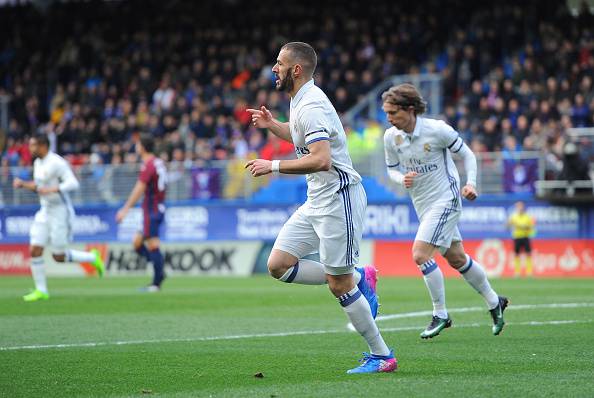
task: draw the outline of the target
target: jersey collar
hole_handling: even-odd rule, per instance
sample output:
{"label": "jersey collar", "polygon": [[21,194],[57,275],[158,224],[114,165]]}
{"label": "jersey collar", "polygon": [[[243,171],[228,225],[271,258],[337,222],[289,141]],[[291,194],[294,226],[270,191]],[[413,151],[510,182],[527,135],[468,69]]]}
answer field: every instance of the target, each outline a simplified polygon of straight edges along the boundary
{"label": "jersey collar", "polygon": [[294,98],[292,100],[293,105],[297,105],[306,92],[312,87],[314,86],[314,81],[315,80],[311,79],[302,86],[296,94]]}
{"label": "jersey collar", "polygon": [[418,117],[416,117],[416,120],[415,127],[412,134],[413,137],[417,138],[420,136],[421,130],[422,118]]}

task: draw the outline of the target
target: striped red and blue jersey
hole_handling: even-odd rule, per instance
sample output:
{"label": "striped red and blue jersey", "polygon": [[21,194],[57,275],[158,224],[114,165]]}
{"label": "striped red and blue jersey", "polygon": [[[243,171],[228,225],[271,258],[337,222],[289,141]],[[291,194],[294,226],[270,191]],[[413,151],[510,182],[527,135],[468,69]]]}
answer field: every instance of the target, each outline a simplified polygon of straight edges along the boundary
{"label": "striped red and blue jersey", "polygon": [[145,213],[150,213],[165,212],[165,202],[167,182],[167,171],[164,162],[160,159],[153,156],[142,165],[138,180],[146,184],[146,188],[142,208]]}

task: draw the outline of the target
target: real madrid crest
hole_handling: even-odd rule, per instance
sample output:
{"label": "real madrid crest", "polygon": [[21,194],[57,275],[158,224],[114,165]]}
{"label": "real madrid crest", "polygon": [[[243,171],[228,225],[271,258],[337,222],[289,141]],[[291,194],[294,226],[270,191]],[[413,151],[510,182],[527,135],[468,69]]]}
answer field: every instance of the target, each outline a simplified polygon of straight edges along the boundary
{"label": "real madrid crest", "polygon": [[429,143],[425,143],[423,147],[424,152],[430,152],[431,150],[430,144]]}
{"label": "real madrid crest", "polygon": [[397,135],[395,139],[397,145],[401,145],[403,142],[403,137],[401,135]]}

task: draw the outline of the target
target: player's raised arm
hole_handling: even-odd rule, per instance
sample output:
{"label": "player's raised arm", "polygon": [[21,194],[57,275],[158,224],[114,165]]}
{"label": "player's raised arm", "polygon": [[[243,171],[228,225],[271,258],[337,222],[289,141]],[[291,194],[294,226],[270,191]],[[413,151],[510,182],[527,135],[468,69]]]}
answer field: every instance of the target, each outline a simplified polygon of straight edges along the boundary
{"label": "player's raised arm", "polygon": [[385,158],[388,176],[394,182],[407,188],[411,188],[413,186],[413,182],[414,178],[417,174],[416,172],[409,172],[404,174],[399,170],[400,162],[396,150],[392,148],[392,144],[390,141],[392,136],[387,132],[384,136],[384,144]]}
{"label": "player's raised arm", "polygon": [[80,184],[69,165],[64,159],[57,163],[56,168],[56,173],[58,178],[59,184],[55,186],[43,187],[37,189],[37,192],[41,195],[52,193],[65,192],[63,193],[73,191],[79,189]]}
{"label": "player's raised arm", "polygon": [[252,115],[252,121],[253,125],[259,128],[265,128],[269,130],[274,134],[280,138],[284,140],[293,143],[288,122],[281,122],[274,118],[269,110],[264,106],[259,109],[246,109]]}
{"label": "player's raised arm", "polygon": [[80,185],[79,181],[74,174],[71,168],[65,160],[63,163],[61,163],[58,170],[60,183],[59,182],[58,190],[61,192],[66,192],[73,191],[79,189]]}
{"label": "player's raised arm", "polygon": [[31,180],[32,181],[29,181],[23,180],[17,177],[15,177],[13,181],[13,188],[17,189],[20,188],[26,189],[35,192],[37,191],[37,187],[35,182]]}
{"label": "player's raised arm", "polygon": [[248,162],[245,166],[254,177],[265,175],[271,173],[296,174],[308,174],[323,171],[329,171],[332,164],[330,146],[328,140],[321,140],[313,143],[308,146],[310,153],[298,159],[288,160],[275,160],[255,159]]}
{"label": "player's raised arm", "polygon": [[417,173],[411,171],[404,174],[399,170],[396,165],[392,166],[388,164],[387,169],[388,177],[394,182],[400,185],[402,185],[406,188],[411,188],[414,183],[414,179],[417,175]]}

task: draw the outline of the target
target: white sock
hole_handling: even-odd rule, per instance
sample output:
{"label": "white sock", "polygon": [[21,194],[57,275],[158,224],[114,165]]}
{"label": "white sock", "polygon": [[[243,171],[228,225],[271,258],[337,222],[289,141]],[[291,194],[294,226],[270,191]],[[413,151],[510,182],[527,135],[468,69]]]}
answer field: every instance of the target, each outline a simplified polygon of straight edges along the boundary
{"label": "white sock", "polygon": [[431,259],[420,266],[421,271],[423,275],[425,283],[429,291],[433,305],[433,315],[443,319],[448,318],[445,301],[445,291],[444,280],[442,272],[436,263],[434,259]]}
{"label": "white sock", "polygon": [[31,271],[35,285],[36,289],[44,293],[48,293],[46,278],[43,257],[35,257],[31,258]]}
{"label": "white sock", "polygon": [[477,262],[471,259],[470,256],[466,255],[467,261],[465,265],[458,270],[464,278],[478,293],[482,295],[486,302],[489,309],[495,308],[499,303],[499,299],[497,293],[492,288],[487,278],[487,276],[482,266]]}
{"label": "white sock", "polygon": [[326,275],[324,267],[321,263],[312,260],[304,259],[300,259],[297,264],[289,268],[285,274],[279,278],[279,280],[288,283],[293,283],[309,285],[321,285],[326,283]]}
{"label": "white sock", "polygon": [[339,302],[350,320],[356,331],[360,333],[366,341],[372,354],[386,356],[390,354],[390,350],[385,343],[372,316],[369,304],[365,298],[356,285],[352,290],[338,298]]}
{"label": "white sock", "polygon": [[95,254],[94,254],[90,252],[75,250],[67,250],[66,253],[66,260],[69,262],[87,263],[91,263],[96,260],[95,259]]}
{"label": "white sock", "polygon": [[366,341],[371,353],[377,355],[390,355],[390,350],[384,341],[375,322],[371,313],[371,308],[369,308],[369,304],[356,285],[351,291],[338,297],[338,301],[348,316],[355,329]]}
{"label": "white sock", "polygon": [[358,284],[360,281],[362,276],[361,275],[357,270],[354,270],[352,276],[353,274],[353,280],[355,285],[359,285]]}

